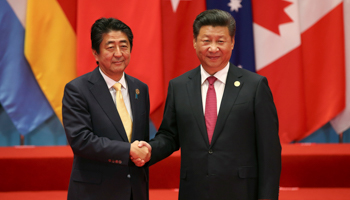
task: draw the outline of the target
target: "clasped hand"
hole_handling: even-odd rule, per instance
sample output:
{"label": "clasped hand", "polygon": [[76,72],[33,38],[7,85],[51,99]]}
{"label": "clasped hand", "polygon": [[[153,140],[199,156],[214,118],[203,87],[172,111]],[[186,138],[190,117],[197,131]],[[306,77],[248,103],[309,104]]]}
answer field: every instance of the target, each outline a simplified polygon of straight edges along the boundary
{"label": "clasped hand", "polygon": [[144,141],[140,141],[136,140],[131,145],[130,152],[130,156],[131,160],[135,163],[136,166],[141,167],[150,160],[151,156],[151,152],[152,148],[151,147],[148,143]]}

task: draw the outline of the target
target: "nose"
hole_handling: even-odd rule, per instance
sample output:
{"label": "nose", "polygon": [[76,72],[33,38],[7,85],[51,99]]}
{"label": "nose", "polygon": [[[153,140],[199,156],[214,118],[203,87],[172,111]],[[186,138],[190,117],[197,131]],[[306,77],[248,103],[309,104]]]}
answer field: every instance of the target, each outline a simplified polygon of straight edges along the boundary
{"label": "nose", "polygon": [[119,47],[118,46],[114,52],[114,56],[116,57],[118,57],[122,56],[122,53]]}
{"label": "nose", "polygon": [[218,49],[217,45],[213,44],[211,45],[210,46],[208,50],[211,52],[215,52],[219,51],[219,47]]}

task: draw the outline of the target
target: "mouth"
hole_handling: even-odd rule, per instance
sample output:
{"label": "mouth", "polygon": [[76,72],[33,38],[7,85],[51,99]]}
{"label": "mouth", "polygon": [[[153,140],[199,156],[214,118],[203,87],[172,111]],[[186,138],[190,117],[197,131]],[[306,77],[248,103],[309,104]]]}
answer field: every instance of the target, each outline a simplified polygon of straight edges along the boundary
{"label": "mouth", "polygon": [[216,60],[220,58],[220,56],[207,56],[207,58],[209,58],[211,60]]}
{"label": "mouth", "polygon": [[113,61],[113,65],[114,64],[118,65],[123,63],[125,61],[122,60],[120,61]]}

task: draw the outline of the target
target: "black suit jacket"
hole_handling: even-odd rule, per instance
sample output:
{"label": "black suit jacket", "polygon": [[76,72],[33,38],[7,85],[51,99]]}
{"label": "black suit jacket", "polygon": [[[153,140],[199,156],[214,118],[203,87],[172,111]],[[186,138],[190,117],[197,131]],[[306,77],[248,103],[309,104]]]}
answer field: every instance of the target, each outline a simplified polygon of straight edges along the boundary
{"label": "black suit jacket", "polygon": [[[74,158],[68,193],[68,199],[72,199],[76,200],[81,199],[88,200],[97,199],[130,200],[130,196],[132,191],[134,200],[144,200],[148,199],[148,168],[144,167],[140,168],[135,166],[133,162],[129,159],[130,147],[125,131],[117,110],[105,81],[100,73],[98,67],[94,71],[77,78],[66,85],[63,100],[63,121],[67,138],[74,154]],[[149,141],[149,95],[147,85],[136,79],[125,74],[126,81],[127,81],[133,119],[133,126],[132,141],[137,140]],[[140,91],[136,99],[135,92],[136,88]]]}
{"label": "black suit jacket", "polygon": [[281,170],[281,148],[278,133],[278,118],[272,95],[265,77],[234,66],[230,64],[223,96],[211,144],[209,145],[206,128],[201,95],[201,81],[200,66],[170,81],[163,120],[160,129],[156,136],[150,143],[152,147],[151,165],[166,157],[181,147],[181,165],[179,199],[184,200],[241,200],[278,199],[280,170]]}

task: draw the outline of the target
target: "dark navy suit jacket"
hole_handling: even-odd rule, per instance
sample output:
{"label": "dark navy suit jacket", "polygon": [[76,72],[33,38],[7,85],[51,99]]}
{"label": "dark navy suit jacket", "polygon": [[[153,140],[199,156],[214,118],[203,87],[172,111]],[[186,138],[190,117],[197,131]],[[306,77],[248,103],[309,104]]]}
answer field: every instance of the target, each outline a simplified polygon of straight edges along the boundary
{"label": "dark navy suit jacket", "polygon": [[[74,154],[74,158],[68,192],[68,199],[102,200],[130,200],[131,191],[135,200],[144,200],[148,199],[148,167],[136,167],[129,157],[130,146],[122,123],[106,83],[99,71],[98,67],[93,71],[77,78],[66,85],[63,100],[63,121],[67,138]],[[149,141],[149,94],[147,85],[137,79],[125,74],[130,100],[133,119],[133,126],[132,141],[137,140]],[[136,89],[140,91],[136,97]]]}

